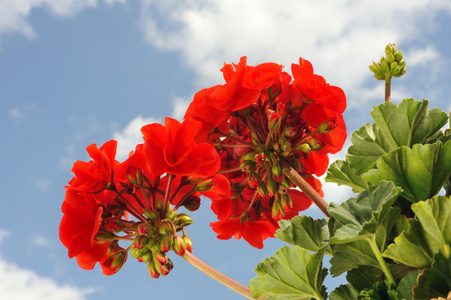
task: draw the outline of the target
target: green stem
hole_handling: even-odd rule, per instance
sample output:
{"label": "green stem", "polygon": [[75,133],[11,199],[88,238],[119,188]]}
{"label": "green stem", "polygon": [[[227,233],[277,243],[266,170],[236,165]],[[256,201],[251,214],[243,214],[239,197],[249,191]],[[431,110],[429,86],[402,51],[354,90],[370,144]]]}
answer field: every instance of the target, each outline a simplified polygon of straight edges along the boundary
{"label": "green stem", "polygon": [[287,163],[283,161],[283,173],[297,186],[316,204],[327,217],[331,217],[327,210],[328,204],[318,193],[315,189],[313,189],[307,181]]}
{"label": "green stem", "polygon": [[386,75],[385,73],[385,102],[390,102],[391,100],[391,78],[392,78],[391,74],[387,73]]}
{"label": "green stem", "polygon": [[396,287],[397,287],[397,284],[384,260],[381,253],[378,248],[376,243],[372,238],[368,238],[367,241],[368,241],[373,252],[379,264],[381,269],[390,283]]}
{"label": "green stem", "polygon": [[251,296],[251,292],[249,288],[218,271],[199,259],[190,252],[186,251],[182,258],[201,271],[213,279],[226,286],[238,293],[249,299],[256,299]]}

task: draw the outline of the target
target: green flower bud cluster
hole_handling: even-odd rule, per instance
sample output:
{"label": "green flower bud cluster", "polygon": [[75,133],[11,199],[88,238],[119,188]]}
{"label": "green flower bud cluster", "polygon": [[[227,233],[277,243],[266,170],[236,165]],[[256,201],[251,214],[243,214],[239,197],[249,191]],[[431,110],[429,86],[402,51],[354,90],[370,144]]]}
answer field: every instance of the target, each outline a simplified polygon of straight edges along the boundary
{"label": "green flower bud cluster", "polygon": [[184,228],[194,221],[185,213],[179,213],[168,204],[165,208],[161,201],[157,201],[155,210],[145,209],[144,213],[147,218],[147,222],[141,222],[137,223],[137,234],[134,239],[130,253],[131,257],[134,257],[140,261],[148,264],[148,269],[149,273],[153,278],[157,278],[161,275],[166,276],[173,267],[173,263],[168,257],[166,253],[172,250],[178,255],[182,256],[185,252],[192,250],[192,244],[188,237],[184,234],[182,239],[177,233],[180,230],[184,232]]}
{"label": "green flower bud cluster", "polygon": [[385,56],[381,56],[380,62],[377,63],[373,61],[373,64],[368,67],[374,73],[374,77],[378,80],[385,80],[386,76],[395,77],[400,77],[406,73],[406,64],[403,58],[402,51],[397,49],[395,44],[388,44],[385,48]]}

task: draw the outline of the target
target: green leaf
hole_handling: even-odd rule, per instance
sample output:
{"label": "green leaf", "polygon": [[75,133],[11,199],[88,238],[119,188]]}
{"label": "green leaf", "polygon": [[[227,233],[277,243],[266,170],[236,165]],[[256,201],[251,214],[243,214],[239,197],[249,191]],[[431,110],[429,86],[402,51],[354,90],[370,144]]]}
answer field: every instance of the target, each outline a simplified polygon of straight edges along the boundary
{"label": "green leaf", "polygon": [[[379,268],[366,266],[359,266],[359,267],[352,269],[347,272],[346,278],[349,284],[350,284],[358,291],[366,289],[370,289],[374,284],[384,278],[384,273]],[[392,263],[387,263],[388,268],[396,281],[403,281],[406,276],[416,269],[408,266]],[[414,285],[409,288],[412,289]],[[411,299],[411,297],[407,299]]]}
{"label": "green leaf", "polygon": [[436,196],[431,199],[426,201],[421,201],[412,205],[412,209],[418,218],[409,221],[409,228],[400,235],[394,239],[394,243],[389,245],[383,255],[383,256],[391,259],[399,263],[418,268],[422,268],[429,267],[432,262],[433,255],[438,252],[443,245],[451,243],[451,199],[444,196]]}
{"label": "green leaf", "polygon": [[344,161],[338,160],[331,164],[327,171],[327,174],[325,178],[325,182],[334,182],[340,185],[346,185],[351,187],[353,192],[357,193],[362,192],[368,188],[368,183],[364,179],[356,174],[355,170],[350,167],[349,163]]}
{"label": "green leaf", "polygon": [[276,232],[275,236],[283,241],[315,252],[327,245],[329,238],[329,230],[327,226],[327,221],[323,219],[321,220],[315,220],[311,217],[307,216],[297,216],[289,220],[283,220],[279,221],[280,228]]}
{"label": "green leaf", "polygon": [[448,118],[445,112],[439,109],[434,109],[428,110],[428,101],[424,100],[420,102],[413,99],[405,99],[398,105],[391,102],[387,102],[374,108],[371,114],[375,121],[375,125],[367,124],[354,132],[351,138],[352,145],[348,151],[347,160],[351,168],[355,170],[356,175],[360,175],[373,167],[379,157],[401,146],[411,147],[415,144],[424,144],[443,135],[439,129],[446,124]]}
{"label": "green leaf", "polygon": [[360,292],[358,298],[356,299],[361,300],[399,300],[398,295],[396,290],[394,290],[393,286],[387,281],[380,281],[375,283],[371,289],[366,289]]}
{"label": "green leaf", "polygon": [[398,297],[401,299],[413,299],[413,289],[416,285],[418,275],[421,273],[421,270],[416,270],[409,273],[404,277],[401,280],[398,285],[397,291],[398,293]]}
{"label": "green leaf", "polygon": [[376,123],[383,133],[384,137],[390,141],[394,148],[402,146],[406,146],[410,147],[415,144],[422,144],[433,138],[437,138],[437,133],[446,123],[448,118],[446,113],[439,108],[428,110],[428,100],[418,101],[411,99],[404,99],[398,106],[392,102],[387,102],[374,108],[371,114]]}
{"label": "green leaf", "polygon": [[381,253],[384,250],[387,243],[389,234],[400,214],[400,208],[396,207],[392,207],[401,190],[391,182],[381,182],[380,186],[371,187],[366,191],[360,194],[355,198],[351,198],[340,205],[331,203],[328,209],[333,219],[342,225],[336,229],[329,242],[333,247],[334,257],[329,261],[332,265],[330,270],[332,275],[336,276],[348,270],[362,265],[380,267],[380,264],[370,243],[375,243]]}
{"label": "green leaf", "polygon": [[331,300],[354,300],[358,297],[358,293],[352,286],[348,284],[349,285],[341,285],[334,290],[331,294],[329,298]]}
{"label": "green leaf", "polygon": [[[392,227],[397,218],[395,215],[400,211],[392,207],[396,199],[401,192],[401,189],[397,187],[391,182],[383,181],[378,186],[372,187],[360,194],[355,198],[351,198],[340,205],[333,203],[330,204],[328,210],[333,218],[340,222],[343,226],[337,229],[331,239],[331,243],[344,243],[360,239],[358,236],[367,235],[376,235],[380,226],[384,226],[384,232],[386,226]],[[379,236],[385,241],[389,231],[387,231],[385,236]]]}
{"label": "green leaf", "polygon": [[440,142],[425,145],[415,144],[412,149],[405,146],[401,147],[382,156],[377,160],[376,169],[372,169],[361,175],[364,179],[373,184],[377,184],[383,180],[388,180],[392,181],[398,186],[403,188],[403,197],[414,203],[418,201],[428,199],[437,194],[446,182],[451,174],[451,140],[444,145]]}
{"label": "green leaf", "polygon": [[448,293],[451,292],[451,256],[446,257],[441,252],[434,254],[434,260],[430,269],[424,269],[422,273],[418,277],[417,281],[417,285],[414,289],[414,299],[429,299],[439,297],[447,298]]}
{"label": "green leaf", "polygon": [[325,249],[319,250],[316,254],[312,254],[307,250],[295,245],[292,247],[286,246],[280,249],[275,253],[276,257],[266,258],[263,262],[259,263],[255,271],[258,276],[250,281],[250,288],[254,298],[262,297],[268,300],[297,299],[325,299],[326,295],[324,286],[322,284],[327,273],[327,269],[322,269],[322,260]]}

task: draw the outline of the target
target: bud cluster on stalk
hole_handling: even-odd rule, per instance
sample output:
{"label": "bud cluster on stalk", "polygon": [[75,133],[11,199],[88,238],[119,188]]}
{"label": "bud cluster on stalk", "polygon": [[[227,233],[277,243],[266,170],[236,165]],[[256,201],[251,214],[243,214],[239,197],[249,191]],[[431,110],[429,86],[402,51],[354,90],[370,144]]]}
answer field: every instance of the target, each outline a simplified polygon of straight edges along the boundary
{"label": "bud cluster on stalk", "polygon": [[388,44],[385,49],[385,56],[381,56],[380,62],[376,63],[376,62],[369,66],[369,69],[374,73],[374,77],[378,80],[385,80],[387,76],[392,77],[400,77],[406,73],[406,64],[403,58],[402,51],[397,49],[395,44]]}
{"label": "bud cluster on stalk", "polygon": [[[144,213],[148,221],[137,223],[138,234],[135,236],[130,253],[131,256],[148,265],[148,269],[149,273],[153,278],[157,278],[161,275],[166,276],[173,267],[173,263],[168,257],[166,253],[172,250],[178,255],[182,256],[187,251],[192,252],[192,244],[190,240],[185,234],[183,228],[194,221],[185,213],[179,213],[169,205],[163,207],[163,202],[157,202],[156,212],[145,208]],[[178,231],[183,231],[183,237],[179,237]]]}
{"label": "bud cluster on stalk", "polygon": [[[334,121],[325,121],[315,129],[311,129],[306,123],[299,120],[299,110],[291,110],[284,105],[273,105],[273,109],[267,107],[263,113],[255,112],[262,107],[244,110],[247,118],[240,118],[244,120],[252,120],[254,124],[263,125],[261,126],[246,125],[245,128],[250,128],[250,141],[253,147],[248,147],[240,157],[239,165],[242,172],[247,173],[247,185],[254,190],[262,197],[271,197],[272,216],[276,217],[280,214],[285,216],[285,208],[292,206],[292,200],[286,191],[294,186],[289,178],[283,174],[284,163],[301,173],[303,169],[302,158],[312,151],[318,151],[322,149],[324,143],[313,137],[318,134],[331,132],[335,127]],[[232,135],[239,137],[243,135],[237,128],[231,128]],[[221,142],[222,146],[227,142],[227,138]],[[240,196],[239,191],[234,197]]]}

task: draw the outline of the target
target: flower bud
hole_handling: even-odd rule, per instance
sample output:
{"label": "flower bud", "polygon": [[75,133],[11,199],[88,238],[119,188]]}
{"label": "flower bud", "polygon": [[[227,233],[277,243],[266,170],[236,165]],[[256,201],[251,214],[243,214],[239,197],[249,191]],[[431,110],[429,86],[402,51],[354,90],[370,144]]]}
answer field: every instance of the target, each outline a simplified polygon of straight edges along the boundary
{"label": "flower bud", "polygon": [[109,274],[113,274],[119,271],[127,260],[127,252],[122,250],[121,250],[111,254],[106,260],[102,262],[102,266],[103,266],[109,269]]}
{"label": "flower bud", "polygon": [[285,126],[283,130],[282,135],[288,138],[289,138],[293,137],[296,133],[296,130],[291,126]]}
{"label": "flower bud", "polygon": [[155,212],[150,209],[148,209],[144,208],[143,211],[144,211],[144,215],[148,218],[154,222],[158,220],[159,218]]}
{"label": "flower bud", "polygon": [[180,213],[182,214],[178,214],[176,219],[175,220],[175,225],[177,228],[181,228],[189,225],[194,222],[193,221],[193,220],[188,214],[184,213]]}
{"label": "flower bud", "polygon": [[173,243],[173,235],[169,233],[166,235],[164,235],[160,241],[160,247],[159,247],[162,252],[167,252],[171,250]]}
{"label": "flower bud", "polygon": [[134,240],[133,245],[134,243],[134,248],[138,249],[139,250],[146,246],[147,238],[148,237],[141,235],[139,235],[135,237]]}
{"label": "flower bud", "polygon": [[169,232],[172,232],[173,227],[172,226],[172,222],[167,219],[163,219],[158,228],[159,232],[161,235],[165,235]]}
{"label": "flower bud", "polygon": [[213,183],[213,179],[210,178],[210,179],[205,180],[197,185],[196,187],[196,191],[206,191],[210,190],[213,186],[212,181]]}
{"label": "flower bud", "polygon": [[337,126],[335,121],[333,120],[329,120],[320,124],[316,131],[320,133],[328,133],[332,131]]}
{"label": "flower bud", "polygon": [[282,168],[279,163],[273,163],[272,168],[272,174],[276,176],[280,176],[282,173]]}
{"label": "flower bud", "polygon": [[192,212],[197,210],[200,206],[200,201],[201,203],[200,197],[192,195],[190,195],[183,203],[183,205],[187,210]]}
{"label": "flower bud", "polygon": [[316,139],[310,139],[308,142],[309,145],[313,151],[318,151],[323,147],[322,142]]}
{"label": "flower bud", "polygon": [[158,278],[160,277],[160,273],[157,271],[153,262],[154,261],[149,261],[148,264],[148,271],[151,277],[154,278]]}
{"label": "flower bud", "polygon": [[154,251],[152,251],[154,259],[158,260],[161,263],[159,264],[164,264],[166,263],[168,259],[167,255],[162,252],[158,250]]}
{"label": "flower bud", "polygon": [[184,240],[178,235],[177,234],[174,238],[173,243],[173,249],[176,254],[180,256],[183,256],[186,250],[186,244]]}
{"label": "flower bud", "polygon": [[267,184],[268,196],[272,196],[276,193],[278,188],[278,185],[270,176],[267,181]]}
{"label": "flower bud", "polygon": [[94,241],[97,243],[104,243],[109,242],[113,240],[115,240],[116,236],[115,234],[109,231],[103,230],[99,230],[99,231],[95,236]]}
{"label": "flower bud", "polygon": [[280,126],[281,122],[281,117],[279,113],[271,109],[267,109],[266,111],[266,115],[268,120],[268,127],[271,132],[277,131]]}
{"label": "flower bud", "polygon": [[148,250],[150,251],[147,251],[142,255],[140,259],[142,260],[140,261],[147,264],[150,261],[152,260],[152,251]]}
{"label": "flower bud", "polygon": [[148,223],[145,223],[143,222],[138,225],[138,233],[143,236],[148,234],[149,232]]}
{"label": "flower bud", "polygon": [[193,248],[192,242],[188,236],[184,235],[182,238],[186,245],[186,251],[191,252],[192,252],[192,248]]}

